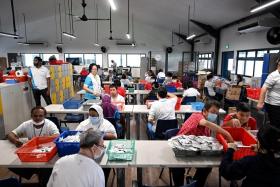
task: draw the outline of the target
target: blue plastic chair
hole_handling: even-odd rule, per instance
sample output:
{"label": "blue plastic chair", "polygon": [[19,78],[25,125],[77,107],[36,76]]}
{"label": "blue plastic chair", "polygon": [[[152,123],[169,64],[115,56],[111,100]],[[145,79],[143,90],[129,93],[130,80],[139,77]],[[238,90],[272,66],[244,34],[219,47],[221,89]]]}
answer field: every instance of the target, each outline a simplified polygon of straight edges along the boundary
{"label": "blue plastic chair", "polygon": [[175,86],[171,86],[167,85],[165,87],[167,91],[168,92],[173,93],[177,91],[177,90]]}

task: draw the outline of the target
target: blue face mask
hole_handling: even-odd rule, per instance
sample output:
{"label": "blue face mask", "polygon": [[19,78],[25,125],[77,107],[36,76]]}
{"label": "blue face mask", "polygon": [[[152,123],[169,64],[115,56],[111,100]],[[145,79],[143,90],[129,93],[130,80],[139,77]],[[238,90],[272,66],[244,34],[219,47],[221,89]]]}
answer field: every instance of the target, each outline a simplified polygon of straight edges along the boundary
{"label": "blue face mask", "polygon": [[99,117],[93,117],[89,116],[90,122],[91,120],[92,125],[98,125],[100,121]]}
{"label": "blue face mask", "polygon": [[214,123],[217,121],[217,114],[212,113],[208,113],[207,120]]}

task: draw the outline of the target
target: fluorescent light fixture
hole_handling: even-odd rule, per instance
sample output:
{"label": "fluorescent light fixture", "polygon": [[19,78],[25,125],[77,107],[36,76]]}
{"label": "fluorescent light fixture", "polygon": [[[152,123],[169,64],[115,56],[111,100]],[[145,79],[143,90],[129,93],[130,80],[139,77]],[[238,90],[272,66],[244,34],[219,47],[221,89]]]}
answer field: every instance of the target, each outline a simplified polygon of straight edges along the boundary
{"label": "fluorescent light fixture", "polygon": [[101,45],[97,43],[93,44],[98,47]]}
{"label": "fluorescent light fixture", "polygon": [[192,39],[197,35],[193,34],[189,36],[185,39],[190,40]]}
{"label": "fluorescent light fixture", "polygon": [[16,44],[28,46],[31,44],[24,42],[19,42]]}
{"label": "fluorescent light fixture", "polygon": [[268,2],[255,8],[253,8],[250,12],[252,13],[257,12],[261,10],[276,4],[279,3],[280,3],[280,0],[275,0]]}
{"label": "fluorescent light fixture", "polygon": [[114,0],[108,0],[109,3],[112,10],[116,10],[117,9],[115,4]]}
{"label": "fluorescent light fixture", "polygon": [[63,35],[67,37],[69,37],[74,39],[78,38],[74,35],[66,32],[63,32]]}
{"label": "fluorescent light fixture", "polygon": [[130,39],[131,37],[129,33],[126,34],[127,39]]}
{"label": "fluorescent light fixture", "polygon": [[19,35],[13,34],[2,32],[0,32],[0,36],[10,37],[14,38],[15,37],[19,37]]}
{"label": "fluorescent light fixture", "polygon": [[131,46],[134,47],[137,45],[134,43],[132,43]]}

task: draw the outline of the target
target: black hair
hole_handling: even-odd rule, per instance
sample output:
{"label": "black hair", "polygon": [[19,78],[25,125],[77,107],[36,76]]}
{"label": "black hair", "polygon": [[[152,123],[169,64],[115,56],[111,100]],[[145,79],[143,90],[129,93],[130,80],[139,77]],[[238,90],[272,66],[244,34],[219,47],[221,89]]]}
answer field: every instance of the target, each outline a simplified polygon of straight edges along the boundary
{"label": "black hair", "polygon": [[152,85],[155,89],[158,89],[159,87],[159,83],[157,82],[153,82]]}
{"label": "black hair", "polygon": [[31,117],[35,111],[38,110],[43,110],[44,112],[45,117],[47,114],[47,112],[45,108],[41,106],[37,106],[31,109]]}
{"label": "black hair", "polygon": [[122,74],[122,77],[120,78],[125,79],[127,78],[125,74]]}
{"label": "black hair", "polygon": [[97,71],[98,70],[98,66],[94,63],[91,63],[89,66],[89,72],[93,71],[92,70],[92,67],[95,66],[97,67]]}
{"label": "black hair", "polygon": [[161,69],[159,69],[158,72],[163,72],[163,70]]}
{"label": "black hair", "polygon": [[38,62],[42,62],[42,58],[38,56],[36,56],[35,55],[34,60],[38,60]]}
{"label": "black hair", "polygon": [[170,72],[167,72],[166,75],[168,77],[172,77],[174,75]]}
{"label": "black hair", "polygon": [[175,74],[174,76],[173,74],[172,79],[177,79],[178,78]]}
{"label": "black hair", "polygon": [[57,60],[55,56],[56,55],[53,55],[49,57],[49,61]]}
{"label": "black hair", "polygon": [[209,74],[208,76],[207,74],[207,80],[209,80],[213,78],[213,74]]}
{"label": "black hair", "polygon": [[114,85],[118,86],[116,87],[121,87],[121,83],[119,79],[115,79],[114,81]]}
{"label": "black hair", "polygon": [[204,110],[208,110],[207,111],[213,106],[214,106],[220,109],[221,107],[220,102],[219,102],[215,100],[209,100],[207,101],[206,101],[204,106]]}
{"label": "black hair", "polygon": [[109,88],[113,88],[117,89],[118,88],[115,84],[111,84],[109,87]]}
{"label": "black hair", "polygon": [[263,125],[259,130],[257,134],[257,138],[260,144],[260,148],[265,150],[269,153],[268,154],[275,156],[275,153],[277,153],[279,157],[280,149],[280,130],[274,126],[279,126],[279,123],[275,124],[268,124],[270,123]]}
{"label": "black hair", "polygon": [[249,108],[248,104],[247,104],[243,102],[242,102],[238,104],[237,109],[238,113],[239,111],[242,112],[250,112],[250,108]]}
{"label": "black hair", "polygon": [[158,92],[159,97],[162,98],[166,98],[167,96],[167,91],[165,87],[159,87]]}

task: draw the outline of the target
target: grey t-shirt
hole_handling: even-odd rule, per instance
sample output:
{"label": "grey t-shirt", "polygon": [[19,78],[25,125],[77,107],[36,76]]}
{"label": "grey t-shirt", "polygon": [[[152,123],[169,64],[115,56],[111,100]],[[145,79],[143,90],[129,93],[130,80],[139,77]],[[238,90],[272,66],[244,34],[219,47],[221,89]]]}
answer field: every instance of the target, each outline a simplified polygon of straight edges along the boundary
{"label": "grey t-shirt", "polygon": [[277,70],[268,75],[268,76],[264,84],[268,89],[265,99],[265,103],[272,105],[280,106],[280,74],[278,70]]}

